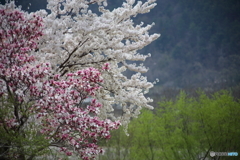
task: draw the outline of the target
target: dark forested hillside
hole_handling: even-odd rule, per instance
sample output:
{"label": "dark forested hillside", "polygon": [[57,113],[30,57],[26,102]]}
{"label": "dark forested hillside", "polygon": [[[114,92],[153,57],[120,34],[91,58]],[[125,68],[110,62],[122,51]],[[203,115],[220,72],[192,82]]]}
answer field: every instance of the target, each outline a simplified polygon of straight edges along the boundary
{"label": "dark forested hillside", "polygon": [[[200,87],[205,88],[220,88],[232,87],[240,83],[240,11],[240,0],[163,0],[157,0],[158,5],[149,13],[136,17],[134,22],[138,23],[142,21],[146,24],[154,22],[156,24],[152,30],[152,32],[161,33],[161,37],[156,41],[139,52],[152,53],[152,57],[147,60],[146,64],[150,69],[148,73],[146,74],[151,81],[154,81],[157,77],[160,81],[158,84],[165,87],[178,88]],[[21,4],[23,9],[27,10],[30,12],[46,7],[46,0],[16,0],[16,4]],[[123,0],[108,0],[109,8],[112,9],[122,4]],[[30,1],[32,5],[28,5]]]}
{"label": "dark forested hillside", "polygon": [[158,77],[160,80],[160,84],[170,87],[178,87],[182,88],[189,87],[227,87],[237,85],[240,81],[240,13],[240,1],[236,0],[231,0],[227,1],[223,0],[197,0],[193,1],[189,0],[182,0],[178,1],[174,0],[158,0],[158,6],[153,12],[148,14],[148,15],[156,24],[154,31],[161,33],[161,37],[155,42],[144,50],[144,52],[153,52],[153,58],[148,60],[151,69],[148,76],[152,78]]}

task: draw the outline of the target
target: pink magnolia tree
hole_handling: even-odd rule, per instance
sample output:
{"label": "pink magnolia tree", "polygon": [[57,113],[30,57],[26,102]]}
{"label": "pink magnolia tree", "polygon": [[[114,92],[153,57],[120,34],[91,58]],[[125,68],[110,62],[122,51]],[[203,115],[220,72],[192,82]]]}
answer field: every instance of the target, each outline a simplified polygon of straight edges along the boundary
{"label": "pink magnolia tree", "polygon": [[96,144],[101,139],[110,139],[110,130],[117,129],[120,124],[119,120],[114,122],[108,119],[99,118],[99,114],[102,106],[96,99],[92,99],[90,104],[86,106],[83,105],[84,100],[89,97],[94,97],[96,93],[100,90],[103,82],[102,74],[109,71],[109,63],[104,63],[101,68],[97,69],[90,67],[72,72],[68,72],[64,77],[52,71],[52,67],[50,63],[40,63],[36,61],[35,56],[29,54],[36,51],[38,39],[43,35],[43,19],[33,14],[27,14],[14,7],[13,3],[10,3],[0,9],[0,96],[1,100],[0,109],[0,159],[31,159],[45,153],[49,148],[54,147],[68,156],[75,154],[79,156],[83,159],[91,159],[104,151]]}

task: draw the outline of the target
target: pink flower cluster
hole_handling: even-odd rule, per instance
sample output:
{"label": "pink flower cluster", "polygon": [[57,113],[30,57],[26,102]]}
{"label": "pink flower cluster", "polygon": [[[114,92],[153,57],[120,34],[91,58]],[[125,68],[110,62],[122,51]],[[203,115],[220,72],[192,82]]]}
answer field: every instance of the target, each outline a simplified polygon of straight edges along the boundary
{"label": "pink flower cluster", "polygon": [[109,63],[105,63],[102,68],[104,70],[109,70],[110,68]]}
{"label": "pink flower cluster", "polygon": [[117,129],[120,124],[119,122],[113,122],[107,119],[103,121],[97,117],[101,104],[95,99],[92,100],[90,104],[85,108],[81,102],[89,96],[94,96],[95,92],[100,87],[96,84],[103,82],[100,77],[100,73],[97,69],[91,68],[87,68],[87,69],[79,71],[75,73],[69,73],[66,80],[59,79],[59,75],[54,76],[52,80],[46,81],[42,87],[42,91],[44,91],[44,95],[38,95],[44,97],[36,101],[35,107],[38,119],[41,119],[41,133],[47,135],[46,138],[50,140],[52,144],[64,144],[65,147],[61,147],[61,151],[65,152],[67,156],[73,153],[71,148],[74,148],[75,153],[81,156],[81,158],[86,159],[93,158],[94,156],[103,152],[101,148],[96,145],[97,141],[102,138],[106,139],[110,138],[110,130]]}
{"label": "pink flower cluster", "polygon": [[0,51],[1,51],[0,58],[1,61],[0,68],[2,70],[14,64],[18,66],[23,64],[27,62],[31,62],[34,58],[31,56],[25,56],[26,53],[37,48],[36,40],[42,35],[42,24],[43,20],[39,17],[38,16],[34,16],[29,19],[27,19],[25,13],[17,10],[11,10],[1,9],[0,12]]}
{"label": "pink flower cluster", "polygon": [[[46,71],[36,71],[35,67],[31,67],[30,63],[34,61],[34,57],[29,55],[29,51],[36,49],[37,46],[36,41],[42,34],[42,19],[39,17],[34,15],[30,18],[26,18],[26,14],[25,13],[15,9],[0,9],[0,70],[0,85],[2,86],[0,89],[0,95],[4,95],[3,94],[8,88],[8,92],[16,93],[18,98],[22,100],[23,96],[18,95],[22,94],[24,89],[21,83],[28,84],[28,86],[34,82],[31,81],[35,81],[36,76],[44,77],[43,73]],[[44,68],[41,69],[45,70]]]}
{"label": "pink flower cluster", "polygon": [[[90,96],[94,96],[96,92],[100,87],[98,84],[103,82],[100,71],[94,68],[87,68],[74,73],[70,73],[64,78],[59,75],[52,75],[50,64],[46,63],[44,64],[34,65],[35,60],[34,57],[29,55],[29,51],[36,49],[37,45],[36,41],[42,34],[42,19],[34,15],[31,19],[27,19],[24,15],[24,13],[17,10],[0,10],[0,97],[8,98],[10,97],[14,99],[12,112],[0,119],[0,126],[6,126],[8,130],[19,132],[22,130],[16,129],[24,126],[23,116],[28,116],[34,114],[35,120],[39,127],[38,130],[42,134],[49,140],[49,146],[56,146],[60,148],[60,151],[64,152],[69,156],[75,153],[85,160],[92,158],[98,154],[103,153],[103,151],[97,144],[99,139],[110,139],[110,130],[119,128],[120,122],[113,122],[107,119],[103,120],[98,117],[98,114],[102,105],[94,98],[88,106],[83,106],[83,101]],[[102,69],[109,70],[109,64],[105,64]],[[30,121],[29,117],[24,118]],[[33,104],[30,106],[25,104]]]}

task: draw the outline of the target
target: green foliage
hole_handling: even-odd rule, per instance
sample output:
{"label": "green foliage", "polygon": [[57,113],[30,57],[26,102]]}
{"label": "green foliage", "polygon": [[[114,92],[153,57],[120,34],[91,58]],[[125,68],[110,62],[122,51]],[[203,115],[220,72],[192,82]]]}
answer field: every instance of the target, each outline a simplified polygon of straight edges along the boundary
{"label": "green foliage", "polygon": [[[7,119],[11,119],[15,116],[8,113],[12,113],[14,106],[13,107],[14,102],[10,98],[5,100],[2,96],[1,100],[0,109],[0,150],[1,156],[5,154],[7,152],[14,157],[14,155],[22,155],[21,159],[25,159],[29,158],[29,160],[33,158],[37,155],[40,156],[47,153],[48,151],[47,146],[48,148],[48,142],[42,134],[38,133],[33,129],[37,127],[36,121],[32,122],[25,123],[23,127],[19,128],[12,128],[6,127],[7,123],[1,123],[5,120]],[[26,117],[33,118],[29,113],[29,112],[23,110],[19,113],[23,114],[21,115],[26,114]],[[31,104],[22,105],[24,104],[21,105],[26,107]],[[9,151],[8,148],[12,148]]]}
{"label": "green foliage", "polygon": [[[170,127],[172,132],[168,132],[169,137],[173,138],[172,141],[173,143],[175,141],[172,151],[175,156],[174,160],[175,159],[197,159],[197,156],[208,157],[209,153],[208,152],[212,150],[217,152],[238,151],[239,153],[240,141],[236,138],[240,136],[240,132],[239,125],[240,119],[239,115],[240,111],[240,103],[234,100],[232,96],[226,91],[217,92],[211,96],[208,96],[202,92],[198,91],[198,97],[192,98],[183,92],[181,93],[175,102],[164,101],[159,103],[160,107],[157,114],[163,122],[163,117],[168,118],[165,124],[165,129],[168,131]],[[171,140],[171,139],[166,140],[171,143]]]}
{"label": "green foliage", "polygon": [[[206,95],[203,91],[198,91],[197,95],[191,96],[182,91],[175,100],[164,100],[159,103],[159,108],[154,113],[148,110],[143,110],[143,111],[139,118],[133,120],[130,124],[128,129],[130,136],[124,135],[124,132],[120,130],[113,132],[113,139],[108,142],[109,146],[103,145],[112,148],[119,145],[120,150],[112,150],[113,159],[122,159],[124,158],[118,156],[116,152],[126,150],[124,159],[152,160],[159,160],[157,159],[168,160],[182,159],[189,160],[203,159],[212,158],[208,155],[210,151],[221,152],[236,152],[240,153],[240,130],[239,126],[240,120],[240,102],[234,99],[228,91],[223,91],[217,92],[211,95]],[[238,157],[221,157],[221,159],[238,159]],[[119,138],[120,142],[115,140]]]}
{"label": "green foliage", "polygon": [[127,136],[125,132],[123,127],[121,127],[117,130],[115,130],[111,131],[111,135],[112,135],[110,140],[104,140],[100,142],[101,146],[105,149],[105,151],[104,155],[99,156],[99,160],[120,160],[118,159],[124,160],[128,159],[129,153],[129,148],[132,143],[131,139]]}
{"label": "green foliage", "polygon": [[157,154],[158,151],[157,146],[157,141],[158,137],[157,132],[154,132],[155,129],[156,131],[157,124],[153,122],[155,121],[155,116],[148,110],[144,110],[139,119],[135,119],[130,125],[129,127],[130,137],[129,137],[132,141],[130,151],[130,159],[139,159],[140,157],[143,159],[154,159],[154,158]]}

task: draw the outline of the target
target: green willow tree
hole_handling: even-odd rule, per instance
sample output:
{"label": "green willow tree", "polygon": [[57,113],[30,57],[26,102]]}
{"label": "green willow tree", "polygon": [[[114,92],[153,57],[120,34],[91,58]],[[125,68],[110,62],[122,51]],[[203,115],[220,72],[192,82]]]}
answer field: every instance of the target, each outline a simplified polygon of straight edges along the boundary
{"label": "green willow tree", "polygon": [[[159,124],[164,122],[163,126],[159,127],[164,127],[168,135],[165,139],[166,143],[168,142],[172,144],[171,149],[166,152],[174,156],[173,160],[174,159],[205,159],[209,158],[209,152],[211,151],[220,152],[239,151],[240,147],[240,141],[236,138],[240,136],[240,132],[239,125],[240,119],[239,115],[240,111],[240,105],[239,101],[234,101],[234,98],[226,91],[221,91],[209,96],[202,92],[198,92],[198,97],[191,97],[182,91],[179,96],[175,102],[171,101],[164,101],[159,103],[160,107],[157,113],[158,117],[158,122]],[[225,159],[227,157],[221,157],[221,159]],[[165,157],[168,159],[168,156]]]}
{"label": "green willow tree", "polygon": [[[176,101],[164,101],[159,103],[160,107],[157,112],[158,118],[157,122],[160,126],[158,127],[164,127],[167,136],[161,135],[162,139],[165,140],[165,145],[169,143],[172,145],[168,151],[169,155],[174,155],[174,159],[205,159],[209,158],[209,152],[212,151],[218,152],[239,151],[240,145],[240,141],[236,138],[240,136],[240,132],[239,125],[240,119],[239,115],[240,111],[240,105],[239,101],[234,101],[234,98],[226,91],[221,91],[209,96],[202,92],[198,92],[198,97],[190,97],[185,92],[181,92]],[[166,156],[165,159],[173,159]],[[227,157],[220,157],[223,159]]]}
{"label": "green willow tree", "polygon": [[[135,118],[129,126],[130,137],[124,136],[124,133],[116,133],[120,131],[113,132],[113,137],[121,137],[122,142],[120,145],[121,150],[127,146],[128,154],[125,159],[154,160],[160,159],[165,160],[185,159],[186,160],[218,160],[237,159],[240,157],[215,157],[211,158],[209,155],[209,151],[222,152],[236,152],[240,153],[240,130],[239,126],[240,120],[240,101],[234,99],[228,91],[221,91],[211,95],[207,95],[203,92],[199,91],[194,97],[186,94],[185,92],[181,92],[175,100],[164,100],[159,103],[159,107],[154,114],[150,111],[144,110],[137,120]],[[112,146],[117,145],[116,140],[113,139],[108,142]]]}

